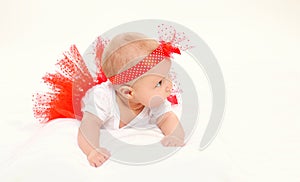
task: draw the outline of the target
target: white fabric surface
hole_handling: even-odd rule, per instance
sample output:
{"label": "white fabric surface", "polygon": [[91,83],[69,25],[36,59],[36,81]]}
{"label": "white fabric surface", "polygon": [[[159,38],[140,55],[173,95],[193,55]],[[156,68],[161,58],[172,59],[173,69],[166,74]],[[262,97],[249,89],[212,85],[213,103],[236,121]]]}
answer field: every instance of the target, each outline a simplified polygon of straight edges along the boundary
{"label": "white fabric surface", "polygon": [[[27,136],[17,145],[13,147],[5,145],[0,147],[8,149],[8,153],[1,155],[5,157],[1,164],[1,181],[72,181],[98,181],[104,180],[108,182],[120,180],[125,181],[140,181],[142,177],[142,181],[179,180],[199,181],[198,176],[200,175],[202,180],[214,182],[232,180],[237,177],[232,175],[235,169],[231,163],[228,155],[221,149],[216,151],[213,146],[204,152],[200,152],[197,148],[199,140],[195,139],[191,139],[186,146],[170,157],[157,163],[144,166],[130,166],[111,161],[107,161],[104,165],[98,168],[94,168],[90,166],[85,156],[78,147],[76,138],[79,125],[79,121],[72,119],[57,119],[45,125],[30,125],[21,128],[17,131],[10,131],[12,135]],[[142,135],[133,129],[122,130],[124,134],[119,134],[119,137],[136,144],[141,143],[158,141],[163,135],[154,130],[149,130]],[[195,168],[198,172],[187,169],[189,168]],[[112,155],[117,151],[111,151]],[[138,135],[138,137],[132,137]]]}

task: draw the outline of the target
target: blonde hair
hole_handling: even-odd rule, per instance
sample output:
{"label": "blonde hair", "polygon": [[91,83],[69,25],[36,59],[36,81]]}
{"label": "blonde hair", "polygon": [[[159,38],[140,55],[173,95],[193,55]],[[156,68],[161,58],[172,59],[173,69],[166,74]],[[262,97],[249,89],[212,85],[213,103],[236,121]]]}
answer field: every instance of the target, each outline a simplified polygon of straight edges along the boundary
{"label": "blonde hair", "polygon": [[105,48],[102,57],[102,69],[106,76],[109,77],[113,76],[135,65],[139,61],[144,58],[157,48],[159,44],[156,40],[150,38],[145,35],[139,33],[133,32],[123,33],[118,35],[111,40],[109,44]]}

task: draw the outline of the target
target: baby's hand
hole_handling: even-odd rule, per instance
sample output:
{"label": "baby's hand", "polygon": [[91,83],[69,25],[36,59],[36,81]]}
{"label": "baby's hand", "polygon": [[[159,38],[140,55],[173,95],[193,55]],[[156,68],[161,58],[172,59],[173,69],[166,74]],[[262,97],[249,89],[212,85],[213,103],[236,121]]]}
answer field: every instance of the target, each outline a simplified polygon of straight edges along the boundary
{"label": "baby's hand", "polygon": [[168,147],[183,147],[184,145],[184,140],[178,137],[171,135],[167,136],[163,136],[165,137],[161,140],[162,145]]}
{"label": "baby's hand", "polygon": [[111,155],[109,151],[104,148],[100,148],[102,147],[95,149],[91,151],[87,157],[88,160],[91,166],[96,167],[98,167],[102,165]]}

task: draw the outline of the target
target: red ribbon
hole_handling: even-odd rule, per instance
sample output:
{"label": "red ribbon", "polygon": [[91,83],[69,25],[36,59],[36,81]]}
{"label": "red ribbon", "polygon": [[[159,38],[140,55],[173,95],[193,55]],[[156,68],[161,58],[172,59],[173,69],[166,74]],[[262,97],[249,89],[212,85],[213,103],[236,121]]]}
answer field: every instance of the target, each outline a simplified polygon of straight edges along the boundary
{"label": "red ribbon", "polygon": [[181,54],[180,49],[174,46],[173,46],[171,42],[160,41],[162,50],[163,50],[165,56],[167,57],[171,57],[171,54],[174,53]]}

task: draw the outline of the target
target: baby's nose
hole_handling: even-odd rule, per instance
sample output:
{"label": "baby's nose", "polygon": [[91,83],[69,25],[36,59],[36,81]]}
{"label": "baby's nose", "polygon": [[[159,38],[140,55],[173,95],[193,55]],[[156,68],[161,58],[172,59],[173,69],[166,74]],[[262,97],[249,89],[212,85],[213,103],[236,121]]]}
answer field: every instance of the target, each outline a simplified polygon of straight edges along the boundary
{"label": "baby's nose", "polygon": [[166,88],[166,92],[171,92],[172,90],[172,82],[168,82]]}

